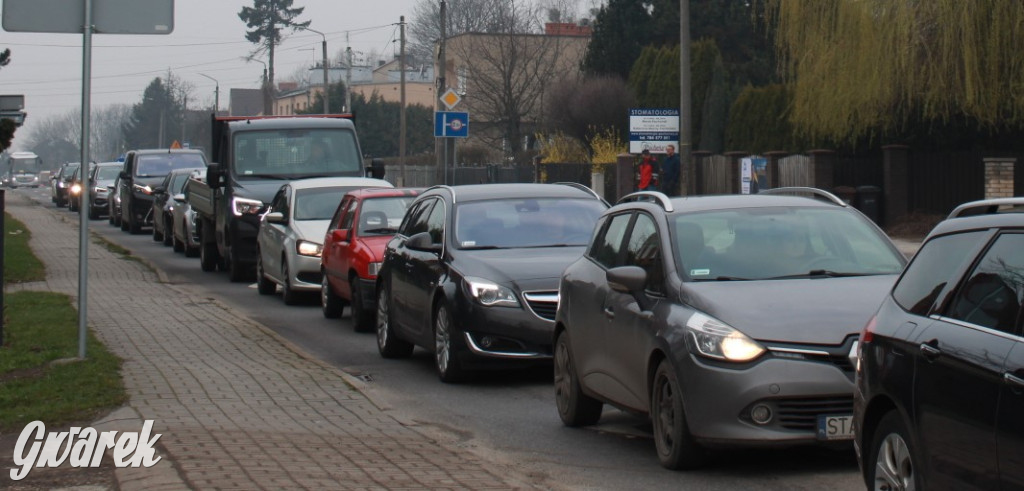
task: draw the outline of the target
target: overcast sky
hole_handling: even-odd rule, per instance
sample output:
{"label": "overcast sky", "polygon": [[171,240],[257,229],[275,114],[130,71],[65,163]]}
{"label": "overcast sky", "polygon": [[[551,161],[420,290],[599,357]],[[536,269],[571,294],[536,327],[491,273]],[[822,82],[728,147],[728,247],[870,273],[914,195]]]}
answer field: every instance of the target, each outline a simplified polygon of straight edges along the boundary
{"label": "overcast sky", "polygon": [[[198,100],[189,107],[213,106],[215,83],[199,74],[207,75],[219,81],[221,109],[227,109],[230,88],[258,88],[264,65],[243,60],[255,47],[244,38],[246,27],[237,15],[243,6],[253,6],[253,0],[174,0],[175,17],[173,34],[165,35],[93,35],[91,105],[94,110],[113,103],[133,104],[140,101],[145,88],[154,78],[165,76],[169,68],[175,76],[194,84],[193,94]],[[41,34],[0,31],[0,49],[9,48],[13,54],[11,63],[0,70],[0,94],[24,94],[28,118],[18,133],[27,134],[35,122],[79,108],[81,104],[82,48],[83,35],[79,34]],[[306,7],[298,21],[311,20],[310,27],[326,34],[329,57],[333,58],[346,47],[346,31],[353,51],[389,54],[398,50],[398,21],[403,14],[409,23],[413,8],[420,0],[295,0],[294,7]],[[289,78],[299,67],[308,67],[321,59],[321,35],[299,31],[288,35],[276,52],[275,73],[278,81]],[[17,134],[12,147],[19,149]]]}

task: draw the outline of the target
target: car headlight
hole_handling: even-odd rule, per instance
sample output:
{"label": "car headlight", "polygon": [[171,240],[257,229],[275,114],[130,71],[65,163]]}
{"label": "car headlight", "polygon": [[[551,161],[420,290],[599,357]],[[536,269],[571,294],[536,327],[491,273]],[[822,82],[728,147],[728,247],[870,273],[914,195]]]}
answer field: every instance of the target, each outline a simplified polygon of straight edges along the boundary
{"label": "car headlight", "polygon": [[765,348],[741,332],[716,319],[696,311],[687,321],[686,326],[688,335],[699,354],[711,358],[736,362],[747,362],[755,359],[765,352]]}
{"label": "car headlight", "polygon": [[57,187],[60,188],[64,188],[66,184],[66,183],[62,181],[58,181],[57,183]]}
{"label": "car headlight", "polygon": [[246,198],[234,197],[232,200],[232,209],[235,216],[250,215],[258,215],[263,207],[265,205],[260,201]]}
{"label": "car headlight", "polygon": [[136,191],[149,195],[153,194],[153,190],[147,185],[145,185],[133,184],[133,189]]}
{"label": "car headlight", "polygon": [[299,240],[296,244],[296,250],[299,255],[316,257],[320,257],[322,252],[322,244],[304,240]]}
{"label": "car headlight", "polygon": [[108,191],[106,187],[94,187],[94,190],[93,190],[96,194],[101,195],[108,193],[106,192]]}
{"label": "car headlight", "polygon": [[368,264],[368,276],[376,276],[379,274],[380,268],[382,264],[381,262],[372,262]]}
{"label": "car headlight", "polygon": [[488,280],[480,278],[467,276],[464,279],[465,284],[472,297],[480,303],[486,306],[494,306],[498,305],[503,306],[518,307],[520,303],[512,290]]}
{"label": "car headlight", "polygon": [[80,193],[81,191],[81,185],[77,183],[76,183],[71,186],[70,191],[71,193],[76,195]]}

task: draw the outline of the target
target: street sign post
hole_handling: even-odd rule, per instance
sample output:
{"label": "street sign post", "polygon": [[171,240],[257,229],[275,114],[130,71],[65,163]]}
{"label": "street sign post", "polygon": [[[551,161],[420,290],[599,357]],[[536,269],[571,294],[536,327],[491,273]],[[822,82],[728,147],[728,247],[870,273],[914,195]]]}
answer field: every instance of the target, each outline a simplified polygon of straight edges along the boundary
{"label": "street sign post", "polygon": [[435,113],[435,119],[434,136],[448,138],[464,138],[468,137],[468,133],[469,119],[468,112],[447,112],[439,111]]}
{"label": "street sign post", "polygon": [[637,154],[646,149],[653,153],[664,153],[667,146],[672,145],[678,148],[679,144],[679,109],[658,109],[632,108],[629,115],[630,131],[629,153]]}

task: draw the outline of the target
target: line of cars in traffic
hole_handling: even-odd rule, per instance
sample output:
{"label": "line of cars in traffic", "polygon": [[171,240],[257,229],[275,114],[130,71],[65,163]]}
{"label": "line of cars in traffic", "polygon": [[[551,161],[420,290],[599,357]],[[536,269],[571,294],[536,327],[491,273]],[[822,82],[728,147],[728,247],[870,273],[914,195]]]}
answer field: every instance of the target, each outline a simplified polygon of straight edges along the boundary
{"label": "line of cars in traffic", "polygon": [[[1023,487],[1024,425],[1016,424],[1016,410],[1024,405],[1024,218],[1024,198],[970,203],[956,210],[928,236],[910,263],[876,225],[831,193],[807,188],[770,190],[756,195],[671,198],[656,192],[633,193],[611,207],[586,187],[562,184],[436,186],[429,189],[393,189],[386,182],[353,178],[313,178],[285,181],[261,212],[256,281],[259,294],[273,294],[280,288],[286,304],[318,292],[323,316],[337,319],[348,305],[357,331],[375,331],[378,351],[385,358],[405,358],[418,346],[434,353],[434,367],[442,382],[459,382],[487,369],[551,362],[554,370],[555,407],[564,424],[573,427],[597,424],[606,404],[650,419],[657,456],[664,468],[681,469],[703,466],[715,448],[809,445],[856,449],[865,483],[874,489]],[[162,203],[181,203],[179,188],[202,175],[190,170],[171,172],[153,192],[168,194]],[[177,207],[169,213],[154,205],[154,238],[164,239],[180,220]]]}

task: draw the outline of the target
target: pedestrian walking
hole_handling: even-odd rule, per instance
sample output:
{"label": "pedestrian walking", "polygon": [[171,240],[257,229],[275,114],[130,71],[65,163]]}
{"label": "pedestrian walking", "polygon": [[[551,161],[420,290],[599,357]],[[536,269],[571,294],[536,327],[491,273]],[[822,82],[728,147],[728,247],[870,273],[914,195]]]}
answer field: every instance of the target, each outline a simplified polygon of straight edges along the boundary
{"label": "pedestrian walking", "polygon": [[639,165],[639,180],[637,188],[640,191],[652,191],[657,190],[654,174],[656,173],[656,168],[657,162],[646,148],[641,153],[642,159]]}
{"label": "pedestrian walking", "polygon": [[675,146],[670,144],[666,148],[666,156],[663,161],[661,167],[661,190],[666,194],[670,196],[680,196],[680,169],[681,167],[679,155],[675,153]]}

